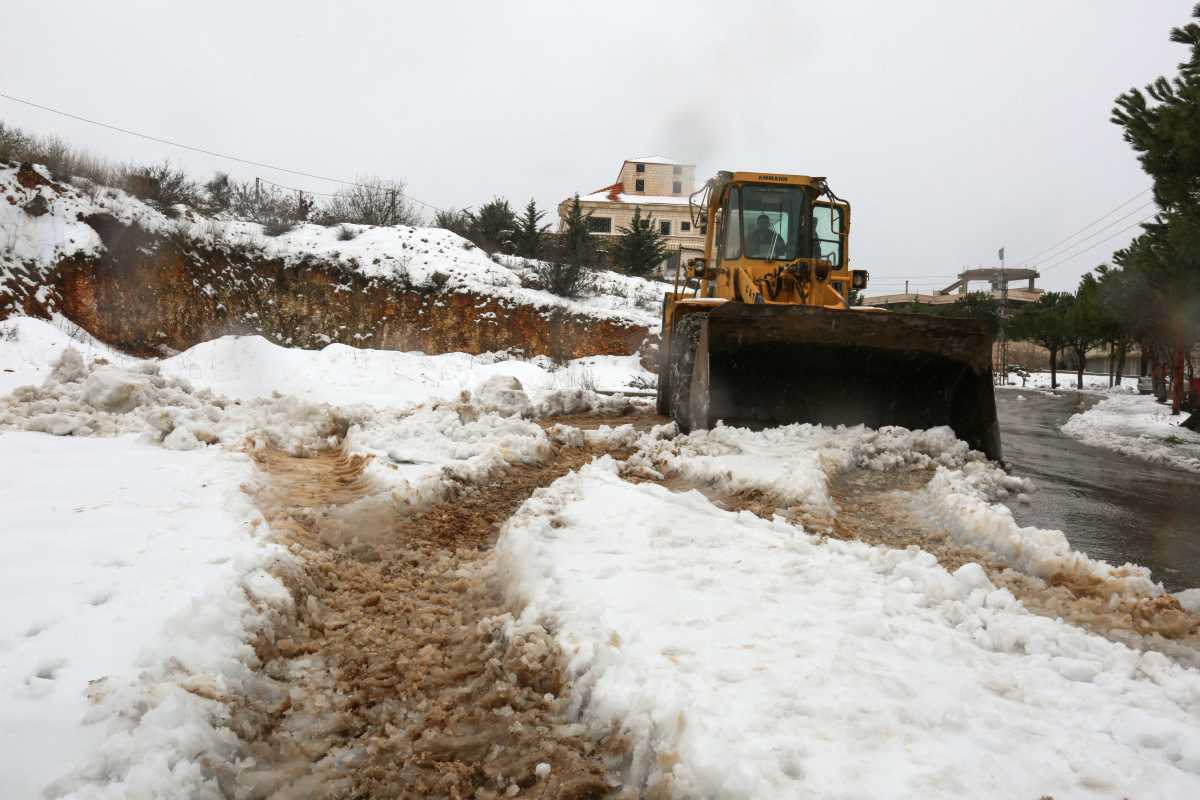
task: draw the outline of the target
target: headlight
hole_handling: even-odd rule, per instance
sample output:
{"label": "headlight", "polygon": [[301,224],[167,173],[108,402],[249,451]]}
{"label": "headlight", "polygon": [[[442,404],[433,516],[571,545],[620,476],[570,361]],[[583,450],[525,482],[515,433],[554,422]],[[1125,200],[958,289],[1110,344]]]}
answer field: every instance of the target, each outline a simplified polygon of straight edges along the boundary
{"label": "headlight", "polygon": [[866,288],[869,277],[869,272],[865,270],[852,270],[852,280],[851,284],[854,289],[858,289],[860,290]]}

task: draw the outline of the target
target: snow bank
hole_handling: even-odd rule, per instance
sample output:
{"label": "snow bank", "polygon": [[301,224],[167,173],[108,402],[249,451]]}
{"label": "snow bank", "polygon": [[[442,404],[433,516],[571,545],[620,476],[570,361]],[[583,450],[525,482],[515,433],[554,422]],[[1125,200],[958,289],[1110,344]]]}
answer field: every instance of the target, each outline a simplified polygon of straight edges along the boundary
{"label": "snow bank", "polygon": [[[1084,391],[1117,394],[1135,393],[1137,389],[1137,377],[1123,376],[1115,386],[1110,387],[1108,376],[1085,373],[1083,377],[1083,387]],[[1032,372],[1024,381],[1015,376],[1010,376],[1010,384],[1006,386],[998,386],[997,389],[1030,389],[1049,390],[1051,386],[1051,373],[1047,371]],[[1076,374],[1070,370],[1059,370],[1057,374],[1058,390],[1076,390]]]}
{"label": "snow bank", "polygon": [[652,477],[678,476],[730,496],[761,492],[779,505],[827,520],[838,513],[829,494],[828,478],[839,470],[851,467],[879,470],[937,469],[929,484],[911,499],[913,511],[962,544],[989,551],[1013,569],[1038,578],[1069,577],[1094,579],[1103,582],[1107,591],[1129,597],[1155,596],[1164,593],[1146,568],[1128,564],[1116,567],[1073,550],[1062,531],[1019,526],[1002,500],[1034,491],[1031,481],[1013,476],[969,448],[946,427],[914,431],[890,426],[878,430],[798,424],[756,432],[723,426],[676,437],[669,425],[638,437],[638,451],[628,462]]}
{"label": "snow bank", "polygon": [[1186,416],[1171,417],[1169,408],[1156,402],[1152,395],[1110,396],[1088,410],[1071,417],[1061,429],[1064,433],[1089,445],[1113,450],[1148,461],[1188,471],[1200,472],[1200,435],[1178,425]]}
{"label": "snow bank", "polygon": [[[84,358],[60,332],[43,323],[21,321],[22,376],[42,379],[0,398],[0,460],[21,467],[0,489],[7,524],[0,533],[0,602],[12,611],[0,625],[0,683],[14,695],[0,704],[4,730],[29,730],[27,738],[0,755],[0,796],[27,797],[51,781],[50,797],[217,796],[210,763],[232,763],[241,745],[229,724],[229,700],[253,690],[254,651],[247,643],[292,601],[271,572],[287,558],[265,542],[265,527],[239,488],[255,478],[244,447],[274,446],[302,455],[344,439],[346,449],[371,457],[366,471],[375,485],[365,498],[336,512],[351,521],[361,514],[396,513],[446,498],[466,484],[486,479],[513,463],[538,460],[548,453],[550,441],[540,426],[526,418],[539,412],[518,379],[496,374],[452,399],[403,409],[341,408],[280,395],[233,400],[164,373],[156,362],[127,359],[121,365]],[[576,392],[544,391],[542,402],[585,403],[598,396]],[[294,368],[321,354],[283,352]],[[336,385],[333,367],[323,378]]]}
{"label": "snow bank", "polygon": [[796,424],[756,432],[723,426],[674,438],[669,431],[659,428],[639,440],[639,451],[629,462],[655,473],[677,475],[730,494],[760,492],[771,496],[784,506],[799,506],[831,516],[834,512],[826,479],[832,472],[852,466],[873,469],[902,469],[940,465],[957,466],[981,455],[971,453],[947,426],[918,432],[892,426],[874,430],[858,426],[851,428]]}
{"label": "snow bank", "polygon": [[296,454],[323,449],[349,426],[351,419],[332,407],[279,396],[243,404],[231,402],[206,388],[197,390],[188,381],[163,376],[156,362],[138,360],[127,366],[84,361],[78,351],[68,347],[57,360],[41,386],[21,386],[0,399],[0,429],[16,429],[79,437],[141,434],[143,440],[176,450],[195,450],[218,442],[235,443],[252,434],[264,442]]}
{"label": "snow bank", "polygon": [[14,317],[0,322],[0,395],[4,395],[19,386],[42,383],[61,354],[69,348],[76,349],[87,363],[99,358],[112,363],[132,364],[135,360],[101,343],[73,323],[61,317],[48,321],[26,317]]}
{"label": "snow bank", "polygon": [[0,753],[0,796],[30,799],[57,778],[51,797],[76,789],[72,797],[200,796],[215,789],[205,784],[195,755],[228,753],[232,734],[222,727],[223,706],[204,697],[207,686],[222,694],[245,677],[254,657],[248,642],[261,623],[261,598],[252,600],[242,584],[270,580],[262,571],[284,555],[265,541],[254,510],[239,486],[254,476],[247,456],[215,448],[179,454],[127,438],[67,439],[24,432],[0,432],[0,461],[9,466],[0,489],[5,524],[0,527],[0,654],[0,728],[10,733]]}
{"label": "snow bank", "polygon": [[1009,475],[989,462],[974,462],[957,469],[939,468],[929,483],[912,501],[912,509],[945,530],[956,540],[991,552],[1015,570],[1043,579],[1057,578],[1092,579],[1102,582],[1107,592],[1128,597],[1163,595],[1163,587],[1152,580],[1149,568],[1129,564],[1116,567],[1072,549],[1063,531],[1018,526],[1010,510],[998,501],[1031,490],[1031,481]]}
{"label": "snow bank", "polygon": [[463,389],[476,390],[494,376],[516,377],[534,402],[541,402],[549,393],[599,389],[611,391],[631,390],[655,379],[639,365],[637,356],[597,356],[579,359],[560,366],[543,357],[523,361],[501,352],[475,355],[453,353],[430,356],[417,352],[362,349],[334,343],[318,351],[281,347],[258,336],[227,336],[197,345],[161,362],[162,374],[207,387],[234,400],[248,401],[281,393],[308,401],[345,405],[367,404],[377,408],[398,408],[426,402],[454,399]]}
{"label": "snow bank", "polygon": [[524,609],[513,626],[545,625],[554,631],[566,656],[579,720],[596,735],[616,724],[632,745],[625,776],[639,787],[670,780],[676,796],[721,798],[764,797],[1190,797],[1200,793],[1200,676],[1155,653],[1137,652],[1057,621],[1028,614],[973,563],[950,575],[916,547],[903,552],[836,540],[818,541],[792,525],[719,510],[698,493],[674,494],[654,484],[631,485],[617,477],[615,463],[605,459],[563,479],[531,498],[505,527],[498,548],[499,567],[514,601]]}

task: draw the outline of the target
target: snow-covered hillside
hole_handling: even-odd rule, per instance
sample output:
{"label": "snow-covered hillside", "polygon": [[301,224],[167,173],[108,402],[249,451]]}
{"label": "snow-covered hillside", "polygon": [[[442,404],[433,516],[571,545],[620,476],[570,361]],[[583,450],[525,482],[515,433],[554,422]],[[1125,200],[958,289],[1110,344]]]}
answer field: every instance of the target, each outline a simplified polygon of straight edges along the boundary
{"label": "snow-covered hillside", "polygon": [[105,245],[84,218],[104,213],[122,224],[212,249],[235,250],[265,260],[278,260],[296,268],[316,261],[367,277],[395,280],[398,284],[472,294],[540,308],[556,308],[575,313],[655,328],[664,284],[614,273],[601,273],[594,289],[579,299],[566,299],[532,287],[530,265],[518,257],[491,257],[463,238],[445,229],[351,225],[325,227],[307,222],[277,236],[265,235],[261,224],[236,220],[208,218],[184,206],[175,207],[173,219],[123,191],[79,181],[77,185],[55,182],[40,165],[22,174],[16,166],[0,166],[0,292],[8,281],[28,283],[41,279],[66,256],[96,257]]}

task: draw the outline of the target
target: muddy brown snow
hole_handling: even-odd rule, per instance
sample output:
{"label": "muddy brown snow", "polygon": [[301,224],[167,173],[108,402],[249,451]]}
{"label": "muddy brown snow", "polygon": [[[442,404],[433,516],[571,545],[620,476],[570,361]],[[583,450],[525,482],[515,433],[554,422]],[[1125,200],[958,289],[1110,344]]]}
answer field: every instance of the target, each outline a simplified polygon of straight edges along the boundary
{"label": "muddy brown snow", "polygon": [[271,709],[243,713],[256,762],[235,776],[235,795],[248,798],[353,797],[507,797],[584,798],[609,796],[613,791],[608,775],[623,759],[626,743],[615,735],[597,742],[580,736],[563,716],[569,688],[563,685],[562,658],[551,636],[540,628],[514,628],[494,579],[491,550],[499,527],[534,490],[591,460],[598,452],[585,448],[557,448],[543,464],[515,466],[490,484],[460,487],[451,501],[405,518],[340,513],[370,490],[363,477],[364,461],[333,450],[303,459],[272,450],[255,455],[269,482],[258,498],[272,526],[307,563],[306,575],[285,577],[301,611],[294,627],[259,647],[266,672],[288,696]]}

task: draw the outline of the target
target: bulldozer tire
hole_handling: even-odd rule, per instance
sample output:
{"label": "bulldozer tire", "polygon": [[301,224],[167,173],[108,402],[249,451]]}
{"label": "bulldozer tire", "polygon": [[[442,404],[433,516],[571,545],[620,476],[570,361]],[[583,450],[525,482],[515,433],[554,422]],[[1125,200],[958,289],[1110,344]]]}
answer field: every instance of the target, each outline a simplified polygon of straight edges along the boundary
{"label": "bulldozer tire", "polygon": [[682,433],[689,433],[697,423],[692,417],[692,409],[691,394],[693,382],[692,378],[696,362],[697,349],[706,315],[698,312],[686,316],[677,323],[673,334],[669,365],[669,380],[670,414]]}
{"label": "bulldozer tire", "polygon": [[658,378],[656,396],[656,413],[660,416],[670,416],[670,375],[669,356],[660,348],[658,363]]}

